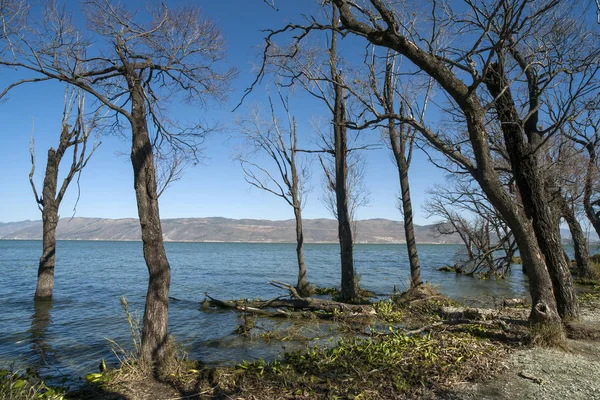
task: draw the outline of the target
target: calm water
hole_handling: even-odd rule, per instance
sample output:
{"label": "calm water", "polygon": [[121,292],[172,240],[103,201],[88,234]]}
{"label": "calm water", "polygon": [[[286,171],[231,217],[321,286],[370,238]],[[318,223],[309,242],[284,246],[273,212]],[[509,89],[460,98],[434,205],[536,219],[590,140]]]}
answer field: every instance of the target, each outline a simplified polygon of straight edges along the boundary
{"label": "calm water", "polygon": [[[138,242],[59,241],[57,249],[56,276],[53,302],[35,305],[32,299],[35,289],[38,257],[41,252],[41,241],[0,241],[0,367],[6,367],[14,362],[21,368],[24,364],[40,366],[42,374],[68,377],[71,382],[90,372],[96,372],[100,358],[115,362],[107,337],[127,347],[130,343],[129,329],[119,302],[121,295],[128,298],[131,310],[143,311],[147,280],[147,272],[142,255],[142,245]],[[272,358],[282,351],[281,343],[266,344],[262,341],[243,338],[231,334],[238,322],[237,316],[230,312],[203,312],[198,309],[205,292],[220,299],[257,297],[270,298],[283,293],[266,283],[272,279],[296,283],[295,244],[165,243],[172,270],[171,296],[181,299],[170,303],[169,329],[179,342],[183,343],[191,358],[213,363],[232,362],[259,357]],[[440,290],[456,299],[475,299],[488,303],[510,297],[527,296],[526,279],[517,266],[506,281],[485,281],[438,271],[439,266],[452,263],[459,246],[449,245],[420,245],[419,249],[424,279],[439,286]],[[378,294],[390,294],[395,286],[404,291],[409,276],[406,252],[404,245],[356,245],[355,262],[362,286]],[[339,248],[336,244],[306,245],[306,259],[309,281],[320,286],[335,286],[339,284]]]}

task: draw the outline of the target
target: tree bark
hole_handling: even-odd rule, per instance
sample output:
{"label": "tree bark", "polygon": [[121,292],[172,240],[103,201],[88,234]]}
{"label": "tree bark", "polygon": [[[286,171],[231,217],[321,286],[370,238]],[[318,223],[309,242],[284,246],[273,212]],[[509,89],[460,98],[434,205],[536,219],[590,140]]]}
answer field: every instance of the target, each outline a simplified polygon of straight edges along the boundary
{"label": "tree bark", "polygon": [[296,238],[297,240],[296,251],[298,266],[298,274],[297,289],[299,293],[303,296],[307,296],[309,294],[309,290],[308,283],[306,275],[306,268],[304,258],[303,246],[304,242],[302,221],[301,210],[299,207],[294,207],[294,211],[296,224]]}
{"label": "tree bark", "polygon": [[[579,315],[579,308],[569,268],[563,256],[563,248],[560,238],[556,235],[557,230],[552,217],[544,184],[544,172],[539,162],[535,144],[537,137],[537,122],[525,121],[521,128],[521,122],[512,99],[511,91],[502,67],[499,63],[490,64],[490,71],[485,81],[486,86],[496,100],[495,104],[504,138],[505,145],[510,158],[513,173],[519,189],[527,218],[531,220],[536,239],[545,259],[552,282],[558,310],[561,317],[568,319],[577,319]],[[525,142],[523,130],[529,138],[529,142]],[[537,112],[532,114],[529,118],[533,119]]]}
{"label": "tree bark", "polygon": [[36,292],[34,298],[36,300],[48,300],[52,298],[54,282],[55,261],[56,247],[56,230],[59,218],[58,213],[58,205],[56,200],[58,173],[58,169],[63,153],[59,143],[59,152],[51,147],[48,151],[47,161],[42,192],[42,200],[43,248],[43,252],[39,262]]}
{"label": "tree bark", "polygon": [[58,207],[52,201],[48,201],[49,204],[45,204],[42,214],[43,234],[43,253],[39,262],[37,282],[36,290],[34,300],[48,300],[52,298],[53,293],[55,265],[56,243],[56,230],[59,218],[58,213]]}
{"label": "tree bark", "polygon": [[145,100],[143,89],[135,77],[129,76],[131,89],[132,110],[131,115],[132,141],[131,159],[134,173],[134,185],[142,236],[144,258],[149,272],[149,278],[143,320],[143,329],[140,355],[143,362],[149,363],[153,367],[155,374],[160,374],[164,368],[168,335],[168,298],[170,283],[170,266],[167,259],[163,241],[159,210],[152,144],[150,140],[147,125],[147,116]]}
{"label": "tree bark", "polygon": [[348,170],[347,161],[347,135],[345,123],[345,108],[343,96],[343,89],[340,75],[335,75],[335,89],[334,128],[335,170],[335,186],[338,227],[341,255],[341,290],[342,300],[349,301],[356,299],[357,295],[357,289],[354,275],[353,254],[353,240],[349,213],[347,179]]}

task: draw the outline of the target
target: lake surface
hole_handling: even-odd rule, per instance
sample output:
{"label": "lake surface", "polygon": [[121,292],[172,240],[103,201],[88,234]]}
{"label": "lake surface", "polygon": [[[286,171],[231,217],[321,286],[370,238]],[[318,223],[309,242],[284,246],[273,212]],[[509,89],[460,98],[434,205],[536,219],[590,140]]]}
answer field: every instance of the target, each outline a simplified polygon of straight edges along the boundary
{"label": "lake surface", "polygon": [[[131,309],[142,313],[147,285],[147,270],[143,259],[141,242],[58,241],[54,296],[53,301],[36,304],[32,300],[35,290],[38,258],[41,253],[41,241],[0,241],[0,367],[34,365],[45,375],[64,376],[72,383],[87,373],[96,372],[101,357],[112,363],[116,362],[108,338],[127,348],[131,347],[129,328],[118,298],[126,295]],[[167,254],[172,268],[171,296],[181,300],[170,302],[169,327],[178,342],[183,344],[190,358],[212,363],[232,363],[259,357],[273,359],[283,350],[281,341],[266,342],[231,334],[238,324],[238,316],[231,312],[201,312],[199,306],[205,292],[218,299],[263,297],[263,299],[278,296],[284,292],[267,284],[270,279],[296,283],[295,244],[197,243],[166,243]],[[453,263],[460,245],[419,245],[423,279],[438,286],[442,292],[458,300],[473,299],[487,303],[499,302],[505,298],[528,296],[527,279],[516,265],[510,277],[503,281],[488,281],[437,271],[440,266]],[[380,295],[391,294],[395,284],[400,291],[405,289],[410,275],[405,245],[355,245],[355,268],[360,277],[361,286]],[[308,244],[305,255],[309,281],[319,286],[329,287],[339,285],[339,246],[332,244]]]}

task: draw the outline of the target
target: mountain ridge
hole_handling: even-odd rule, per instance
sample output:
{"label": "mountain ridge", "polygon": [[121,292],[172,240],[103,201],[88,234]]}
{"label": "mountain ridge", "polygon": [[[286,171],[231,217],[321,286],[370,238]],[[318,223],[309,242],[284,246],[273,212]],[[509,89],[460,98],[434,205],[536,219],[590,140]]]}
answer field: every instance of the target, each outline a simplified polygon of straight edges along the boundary
{"label": "mountain ridge", "polygon": [[[275,221],[264,219],[233,219],[222,217],[208,217],[204,218],[175,218],[162,220],[164,241],[191,242],[237,242],[260,243],[295,243],[295,223],[293,219]],[[57,230],[57,240],[77,240],[138,241],[142,239],[138,220],[134,218],[114,219],[86,217],[60,218]],[[380,218],[357,221],[356,243],[391,244],[405,243],[403,222]],[[303,220],[305,243],[337,243],[337,223],[334,219],[319,218]],[[39,240],[42,236],[42,220],[0,223],[0,240]],[[431,244],[452,244],[461,243],[457,234],[438,237],[432,233],[436,224],[421,226],[415,224],[416,243]]]}

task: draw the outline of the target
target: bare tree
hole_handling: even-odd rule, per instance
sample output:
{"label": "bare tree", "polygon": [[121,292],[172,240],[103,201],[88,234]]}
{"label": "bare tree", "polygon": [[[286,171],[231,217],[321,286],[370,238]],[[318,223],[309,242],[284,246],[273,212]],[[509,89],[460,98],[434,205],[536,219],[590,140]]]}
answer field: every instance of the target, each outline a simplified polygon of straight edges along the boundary
{"label": "bare tree", "polygon": [[[143,322],[141,360],[154,368],[155,373],[160,374],[166,364],[168,333],[168,297],[170,282],[170,266],[165,253],[160,220],[155,165],[155,150],[173,146],[193,156],[197,155],[197,142],[207,131],[207,126],[199,125],[181,127],[167,115],[169,99],[204,105],[210,100],[221,100],[227,91],[228,83],[235,74],[235,70],[221,70],[217,67],[224,55],[223,38],[219,30],[194,7],[168,9],[163,3],[149,7],[148,15],[137,15],[109,0],[89,0],[83,5],[87,28],[91,33],[91,41],[72,23],[70,15],[53,3],[42,14],[43,22],[28,24],[19,31],[15,28],[3,37],[3,43],[10,42],[12,53],[3,52],[0,64],[28,71],[29,77],[11,84],[0,95],[0,99],[10,90],[25,83],[49,80],[58,80],[75,86],[92,95],[113,112],[115,129],[131,130],[131,159],[134,176],[134,185],[142,234],[144,257],[148,268],[149,278]],[[30,18],[33,22],[37,16],[32,14]],[[148,125],[154,127],[152,136]]]}
{"label": "bare tree", "polygon": [[[293,209],[296,223],[296,251],[298,266],[298,277],[296,289],[301,296],[308,296],[310,292],[304,257],[304,240],[302,220],[302,210],[304,203],[305,186],[309,176],[309,168],[299,160],[297,126],[295,117],[291,115],[289,108],[289,101],[279,93],[282,104],[287,116],[287,130],[277,118],[273,104],[270,99],[271,111],[271,122],[266,122],[260,118],[259,111],[253,110],[250,121],[243,121],[240,125],[240,132],[247,145],[243,153],[236,156],[242,167],[246,181],[251,185],[281,198],[287,202]],[[253,162],[248,156],[256,153],[267,156],[271,161],[274,167],[275,173],[269,171],[272,169]]]}
{"label": "bare tree", "polygon": [[[267,36],[268,47],[264,54],[264,64],[259,75],[269,72],[274,72],[284,87],[300,86],[309,94],[322,101],[332,116],[331,120],[333,143],[332,149],[310,150],[302,150],[311,153],[329,153],[333,158],[333,168],[330,174],[326,176],[328,186],[335,187],[335,212],[338,222],[338,236],[340,244],[341,262],[341,296],[344,301],[351,301],[357,299],[357,288],[354,271],[352,222],[348,179],[349,175],[348,154],[351,150],[348,146],[348,138],[346,88],[341,66],[343,60],[338,53],[338,33],[333,30],[327,38],[327,52],[320,46],[309,48],[294,46],[280,48],[270,40],[284,31],[273,31]],[[327,4],[328,19],[335,21],[340,17],[336,6]],[[257,78],[252,87],[260,80]],[[274,68],[267,72],[266,68]],[[332,12],[328,13],[331,6]]]}
{"label": "bare tree", "polygon": [[[414,230],[412,204],[408,174],[411,161],[417,131],[409,125],[402,122],[398,123],[394,118],[388,118],[387,133],[399,176],[401,196],[400,196],[406,242],[409,259],[411,276],[410,283],[411,288],[418,288],[423,283]],[[394,99],[398,84],[394,69],[394,59],[389,50],[386,59],[383,95],[377,95],[386,114],[391,115],[396,114]],[[397,112],[401,119],[405,118],[404,105],[402,102]],[[372,83],[373,88],[377,87]],[[423,107],[423,114],[426,108]]]}
{"label": "bare tree", "polygon": [[[340,8],[340,24],[320,29],[341,29],[364,38],[373,44],[393,49],[404,56],[436,82],[454,108],[453,116],[467,127],[469,152],[475,160],[467,159],[461,149],[413,118],[409,122],[418,129],[433,146],[467,171],[477,180],[491,202],[502,214],[516,238],[522,257],[529,268],[531,294],[533,299],[532,320],[539,322],[558,322],[555,303],[561,316],[568,319],[578,317],[578,307],[567,265],[562,255],[560,242],[549,224],[544,191],[538,176],[537,142],[554,133],[558,127],[555,123],[539,131],[538,124],[541,111],[561,114],[560,125],[576,112],[577,100],[597,90],[594,78],[598,68],[597,49],[579,47],[580,43],[594,42],[589,31],[564,19],[565,9],[557,9],[557,1],[531,2],[526,1],[496,2],[479,5],[468,1],[466,14],[454,14],[450,6],[439,7],[436,1],[431,8],[432,22],[421,26],[432,30],[430,34],[418,30],[419,26],[401,9],[379,0],[371,0],[362,5],[350,0],[332,0]],[[518,209],[503,186],[494,167],[486,124],[486,117],[491,109],[497,112],[513,170],[518,170],[516,182],[525,204],[525,210]],[[440,40],[442,31],[455,33],[468,28],[472,40],[456,42]],[[514,111],[515,94],[524,94],[527,99],[519,99],[519,103],[528,105],[522,114]],[[543,103],[543,93],[557,94],[556,101]],[[482,87],[487,87],[491,102],[482,91]],[[529,38],[535,38],[540,46],[531,45]],[[518,86],[525,89],[513,92],[510,86]],[[510,78],[506,77],[510,63]]]}
{"label": "bare tree", "polygon": [[[43,234],[42,238],[43,252],[39,262],[36,292],[34,298],[38,300],[46,300],[52,298],[54,283],[54,274],[56,254],[56,230],[59,219],[59,208],[70,183],[76,175],[80,176],[81,172],[100,143],[96,141],[89,150],[88,143],[93,131],[97,128],[100,121],[98,112],[90,121],[85,121],[84,96],[80,90],[72,90],[66,89],[64,107],[58,146],[55,150],[52,146],[48,151],[43,185],[40,196],[34,182],[35,164],[35,154],[34,141],[32,135],[30,150],[32,167],[29,176],[29,180],[37,203],[42,215]],[[73,153],[67,174],[59,189],[58,184],[59,168],[64,157],[69,149]],[[72,117],[75,106],[76,108],[74,122]]]}
{"label": "bare tree", "polygon": [[598,161],[598,153],[600,150],[600,112],[597,110],[600,104],[598,97],[595,100],[588,103],[585,112],[582,113],[579,118],[569,122],[569,129],[565,129],[566,135],[587,154],[587,164],[585,169],[583,203],[586,216],[590,221],[596,232],[600,237],[600,167]]}
{"label": "bare tree", "polygon": [[460,270],[467,275],[481,274],[501,278],[510,272],[512,258],[517,250],[515,241],[511,231],[500,215],[488,201],[479,188],[467,179],[459,175],[451,178],[447,185],[437,185],[429,191],[430,197],[424,205],[424,210],[431,216],[442,218],[441,223],[436,225],[434,234],[439,236],[453,234],[458,234],[463,242],[467,258],[460,260]]}

